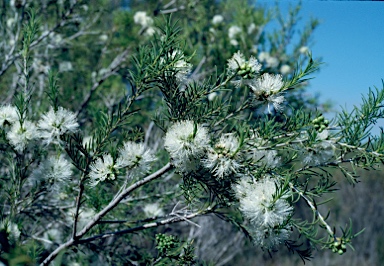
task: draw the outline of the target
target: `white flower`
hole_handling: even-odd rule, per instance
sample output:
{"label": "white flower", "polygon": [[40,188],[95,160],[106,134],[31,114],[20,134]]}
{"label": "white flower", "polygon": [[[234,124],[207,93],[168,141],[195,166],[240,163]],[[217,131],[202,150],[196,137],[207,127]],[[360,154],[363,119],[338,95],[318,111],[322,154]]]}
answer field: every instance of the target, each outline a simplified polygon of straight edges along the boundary
{"label": "white flower", "polygon": [[19,113],[16,107],[10,105],[0,106],[0,127],[1,127],[7,124],[12,124],[18,121],[19,121]]}
{"label": "white flower", "polygon": [[18,239],[20,236],[21,232],[18,227],[18,225],[12,222],[11,222],[7,219],[6,219],[0,222],[0,231],[3,230],[5,230],[9,236],[10,236],[14,239]]}
{"label": "white flower", "polygon": [[290,233],[290,231],[285,228],[276,228],[260,227],[262,228],[255,227],[251,227],[250,233],[253,239],[255,244],[261,246],[262,248],[271,250],[273,249],[280,244],[289,239]]}
{"label": "white flower", "polygon": [[147,27],[152,25],[153,23],[153,19],[151,17],[147,16],[146,12],[142,11],[139,11],[135,13],[134,17],[134,21],[135,23],[140,25],[144,27]]}
{"label": "white flower", "polygon": [[274,57],[270,56],[272,57],[269,57],[266,61],[267,67],[272,68],[274,68],[278,66],[279,65],[279,61],[278,58]]}
{"label": "white flower", "polygon": [[212,20],[212,24],[216,25],[222,23],[224,21],[224,17],[221,15],[215,15]]}
{"label": "white flower", "polygon": [[290,73],[291,71],[291,67],[288,65],[285,64],[280,67],[280,72],[282,75],[286,75]]}
{"label": "white flower", "polygon": [[207,97],[209,101],[213,101],[217,96],[218,94],[215,92],[213,92],[207,95],[209,96]]}
{"label": "white flower", "polygon": [[158,203],[153,203],[151,204],[146,204],[143,209],[144,213],[145,213],[146,217],[150,218],[154,217],[163,216],[164,214],[163,210],[160,207]]}
{"label": "white flower", "polygon": [[99,40],[103,42],[106,42],[108,39],[108,35],[107,34],[103,34],[99,36]]}
{"label": "white flower", "polygon": [[222,135],[218,142],[208,153],[206,159],[202,160],[203,165],[207,168],[211,170],[214,175],[219,178],[223,178],[223,177],[231,174],[235,174],[241,165],[239,161],[241,158],[240,148],[240,144],[238,138],[233,134],[226,134]]}
{"label": "white flower", "polygon": [[256,28],[256,27],[255,23],[251,23],[248,27],[247,32],[249,34],[253,33],[253,32]]}
{"label": "white flower", "polygon": [[73,70],[73,67],[71,62],[69,61],[62,61],[64,62],[60,62],[59,65],[59,71],[62,72],[67,72]]}
{"label": "white flower", "polygon": [[280,158],[275,150],[259,150],[255,148],[250,151],[250,152],[253,162],[260,166],[260,167],[264,166],[268,168],[276,168],[280,163]]}
{"label": "white flower", "polygon": [[237,40],[233,39],[231,39],[230,42],[230,44],[234,46],[238,46],[238,44],[239,44]]}
{"label": "white flower", "polygon": [[79,126],[76,120],[76,115],[70,111],[67,110],[61,107],[55,112],[51,106],[49,111],[45,114],[42,117],[38,123],[39,133],[40,131],[40,137],[45,140],[43,141],[47,144],[53,143],[58,144],[60,143],[60,136],[67,133],[72,133],[76,132]]}
{"label": "white flower", "polygon": [[239,27],[235,25],[231,26],[228,30],[228,35],[230,40],[231,38],[231,40],[236,38],[237,35],[242,32],[242,29]]}
{"label": "white flower", "polygon": [[204,154],[204,150],[205,151],[209,144],[209,140],[208,133],[207,129],[199,125],[195,125],[193,121],[185,120],[187,121],[183,121],[177,122],[170,127],[167,132],[165,136],[165,140],[164,145],[166,150],[169,152],[170,156],[173,160],[173,164],[178,167],[184,168],[193,158],[197,158]]}
{"label": "white flower", "polygon": [[[191,64],[187,62],[185,57],[182,51],[180,50],[175,50],[168,54],[168,61],[176,61],[171,65],[171,66],[176,73],[176,76],[177,80],[181,81],[185,81],[187,79],[187,75],[190,73],[192,66]],[[161,58],[160,61],[164,65],[167,61],[165,58]]]}
{"label": "white flower", "polygon": [[62,35],[60,34],[56,34],[54,37],[54,41],[56,44],[60,44],[63,39]]}
{"label": "white flower", "polygon": [[54,185],[54,189],[56,190],[60,189],[60,183],[66,183],[71,178],[72,174],[72,169],[71,171],[72,166],[70,162],[65,159],[63,155],[59,155],[61,156],[56,156],[50,157],[45,161],[41,164],[39,166],[31,175],[36,179],[42,179]]}
{"label": "white flower", "polygon": [[7,137],[11,145],[14,146],[15,150],[19,152],[22,152],[30,141],[38,136],[37,130],[36,126],[32,122],[25,120],[22,126],[18,123],[14,123],[10,130],[7,134]]}
{"label": "white flower", "polygon": [[306,46],[302,46],[301,48],[300,46],[299,52],[302,54],[306,54],[310,51],[308,47]]}
{"label": "white flower", "polygon": [[283,195],[278,200],[274,200],[273,196],[276,192],[276,186],[280,184],[278,181],[268,177],[267,177],[257,182],[253,181],[252,178],[243,178],[236,187],[237,196],[240,202],[240,209],[246,218],[248,218],[252,224],[267,227],[274,227],[283,223],[292,213],[293,209],[286,200],[288,198],[288,194]]}
{"label": "white flower", "polygon": [[49,248],[54,244],[56,244],[61,243],[62,239],[62,230],[60,230],[56,228],[51,228],[44,232],[43,237],[46,241],[43,241],[43,245],[47,248]]}
{"label": "white flower", "polygon": [[146,148],[143,143],[137,143],[129,141],[124,143],[122,148],[119,151],[119,156],[117,160],[116,164],[119,168],[123,168],[127,167],[129,170],[133,170],[137,173],[147,173],[150,169],[150,163],[156,160],[156,158],[150,150]]}
{"label": "white flower", "polygon": [[265,60],[269,57],[269,53],[267,52],[260,52],[258,56],[258,59],[261,61],[267,61]]}
{"label": "white flower", "polygon": [[12,27],[15,23],[16,22],[15,18],[9,18],[8,20],[7,18],[6,24],[8,28],[12,28]]}
{"label": "white flower", "polygon": [[90,165],[90,170],[89,176],[91,180],[91,186],[96,186],[99,182],[107,180],[115,180],[117,172],[118,172],[119,166],[115,164],[111,155],[109,154],[104,154],[102,158],[99,158],[94,162]]}
{"label": "white flower", "polygon": [[335,146],[333,140],[326,140],[329,136],[329,131],[327,130],[323,130],[322,132],[317,134],[316,141],[316,143],[311,146],[312,147],[302,149],[302,155],[301,153],[302,161],[307,165],[314,166],[322,164],[326,162],[328,162],[334,159],[335,151]]}
{"label": "white flower", "polygon": [[245,79],[251,79],[255,77],[259,72],[261,68],[261,63],[260,65],[257,59],[252,56],[250,57],[249,61],[246,61],[244,55],[239,51],[234,54],[232,58],[228,60],[228,66],[229,74],[232,75],[236,73]]}
{"label": "white flower", "polygon": [[154,27],[149,27],[145,30],[145,34],[148,36],[151,36],[156,33],[156,31]]}
{"label": "white flower", "polygon": [[284,84],[281,75],[276,75],[265,73],[259,78],[255,81],[249,84],[249,85],[253,92],[255,96],[257,101],[262,102],[266,102],[268,105],[268,109],[270,113],[270,105],[271,103],[276,110],[282,109],[280,105],[284,102],[284,97],[280,91]]}
{"label": "white flower", "polygon": [[266,66],[270,68],[274,68],[278,66],[279,62],[279,60],[275,57],[271,56],[268,52],[260,52],[259,56],[258,54],[258,59],[263,62],[266,62]]}
{"label": "white flower", "polygon": [[287,198],[290,196],[290,192],[284,192],[279,195],[279,198],[275,199],[272,197],[277,193],[276,189],[279,185],[279,181],[267,176],[263,179],[256,182],[250,177],[243,177],[240,181],[234,188],[240,204],[240,209],[245,217],[249,221],[251,230],[250,232],[256,244],[260,245],[265,248],[272,248],[284,240],[288,239],[289,233],[286,229],[282,228],[287,219],[292,215],[293,207],[287,202]]}

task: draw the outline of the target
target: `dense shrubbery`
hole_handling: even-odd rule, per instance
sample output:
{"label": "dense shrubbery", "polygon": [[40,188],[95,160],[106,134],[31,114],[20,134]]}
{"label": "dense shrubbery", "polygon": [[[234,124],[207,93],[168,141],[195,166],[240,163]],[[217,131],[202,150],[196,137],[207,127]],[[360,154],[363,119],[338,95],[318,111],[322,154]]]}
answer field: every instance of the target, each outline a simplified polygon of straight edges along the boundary
{"label": "dense shrubbery", "polygon": [[[0,228],[1,262],[7,265],[40,263],[46,265],[53,261],[64,264],[185,265],[202,264],[204,249],[223,257],[219,265],[231,260],[239,250],[234,243],[246,236],[259,248],[270,253],[285,247],[304,260],[310,258],[312,249],[319,247],[341,254],[345,253],[356,235],[351,223],[344,228],[336,229],[327,222],[327,214],[318,211],[327,194],[335,191],[335,175],[340,172],[354,185],[357,181],[357,168],[372,169],[383,161],[384,136],[371,136],[371,127],[383,114],[384,90],[370,91],[360,108],[341,113],[330,122],[322,116],[326,108],[303,92],[311,74],[316,72],[320,64],[312,58],[309,48],[311,35],[318,22],[312,20],[298,37],[293,35],[300,7],[292,8],[286,20],[277,11],[266,10],[243,1],[169,1],[130,1],[129,6],[113,1],[16,1],[4,2],[1,12],[1,70],[0,142],[1,154],[0,198],[3,203]],[[282,27],[271,33],[264,32],[263,27],[275,17]],[[221,241],[219,230],[235,231],[239,231],[232,240]],[[218,218],[232,225],[229,229],[209,222]],[[232,255],[225,255],[227,249],[233,249]]]}

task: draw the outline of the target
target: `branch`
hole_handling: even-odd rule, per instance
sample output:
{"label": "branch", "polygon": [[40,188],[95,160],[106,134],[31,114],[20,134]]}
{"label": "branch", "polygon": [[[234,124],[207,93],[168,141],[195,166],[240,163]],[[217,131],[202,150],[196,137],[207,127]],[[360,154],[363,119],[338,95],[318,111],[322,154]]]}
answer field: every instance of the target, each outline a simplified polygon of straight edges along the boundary
{"label": "branch", "polygon": [[[117,235],[121,235],[138,231],[144,230],[150,228],[157,227],[163,225],[181,222],[185,221],[190,222],[189,219],[191,219],[195,217],[207,214],[211,212],[213,208],[209,207],[207,209],[200,211],[195,212],[188,215],[180,216],[178,215],[175,217],[170,218],[157,222],[148,223],[141,226],[136,227],[123,230],[105,233],[101,234],[81,240],[76,243],[77,244],[81,244],[93,241],[98,239],[105,238],[106,238]],[[191,223],[195,225],[197,224],[193,223]]]}
{"label": "branch", "polygon": [[304,193],[297,188],[290,182],[289,183],[290,188],[298,193],[306,202],[312,210],[315,213],[319,220],[324,226],[331,237],[334,237],[334,233],[332,229],[327,223],[324,218],[318,210],[314,203],[306,196],[305,197]]}
{"label": "branch", "polygon": [[100,219],[104,217],[107,213],[117,206],[128,194],[147,183],[158,178],[168,171],[172,169],[170,162],[163,167],[154,173],[139,181],[133,184],[122,192],[116,197],[102,210],[97,214],[95,216],[76,236],[77,237],[71,239],[65,243],[61,245],[48,256],[41,264],[41,266],[47,265],[62,251],[69,247],[78,243],[82,237],[96,225]]}
{"label": "branch", "polygon": [[77,223],[79,215],[80,206],[81,204],[81,200],[84,190],[83,178],[81,178],[80,182],[80,186],[78,195],[76,199],[76,203],[74,219],[73,228],[72,238],[76,238],[77,227]]}
{"label": "branch", "polygon": [[384,155],[384,154],[373,151],[370,151],[363,148],[348,144],[340,142],[336,144],[350,149],[354,149],[360,151],[371,154],[378,157],[383,157]]}

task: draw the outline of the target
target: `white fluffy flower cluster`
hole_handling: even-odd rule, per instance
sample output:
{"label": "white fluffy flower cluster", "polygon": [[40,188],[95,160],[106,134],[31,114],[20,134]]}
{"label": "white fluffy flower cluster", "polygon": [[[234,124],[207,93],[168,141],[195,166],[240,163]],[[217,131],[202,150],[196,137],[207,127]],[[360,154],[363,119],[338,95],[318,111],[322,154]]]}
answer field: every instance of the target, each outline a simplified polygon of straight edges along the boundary
{"label": "white fluffy flower cluster", "polygon": [[[244,56],[239,50],[238,52],[234,54],[232,58],[228,60],[228,70],[230,75],[236,74],[240,76],[241,78],[246,80],[255,78],[258,75],[261,68],[261,64],[257,61],[257,59],[252,56],[251,56],[249,60],[247,61]],[[238,86],[242,83],[236,82],[237,87]]]}
{"label": "white fluffy flower cluster", "polygon": [[285,64],[281,66],[280,69],[280,73],[283,75],[287,75],[291,73],[292,71],[291,67],[289,65]]}
{"label": "white fluffy flower cluster", "polygon": [[32,174],[33,179],[38,180],[43,180],[53,185],[54,190],[59,190],[62,183],[66,183],[72,176],[72,166],[70,162],[65,159],[63,155],[58,156],[50,157],[48,159],[39,165],[39,166]]}
{"label": "white fluffy flower cluster", "polygon": [[155,217],[162,216],[164,215],[164,211],[162,209],[159,205],[158,203],[152,203],[150,204],[146,204],[143,209],[144,212],[147,218],[151,218]]}
{"label": "white fluffy flower cluster", "polygon": [[335,156],[335,146],[333,141],[329,137],[329,130],[324,130],[316,136],[316,143],[311,146],[313,147],[302,149],[301,153],[302,161],[305,163],[303,164],[312,166],[319,165],[323,163],[331,161]]}
{"label": "white fluffy flower cluster", "polygon": [[101,158],[97,158],[97,160],[90,165],[90,170],[91,170],[89,174],[90,180],[90,184],[91,186],[95,186],[100,182],[102,182],[106,180],[115,180],[116,176],[118,172],[119,166],[115,164],[114,160],[110,154],[104,154]]}
{"label": "white fluffy flower cluster", "polygon": [[214,147],[209,149],[206,159],[202,160],[203,164],[206,168],[210,169],[214,176],[221,178],[232,174],[236,174],[241,166],[239,162],[241,158],[240,145],[238,138],[233,134],[226,134],[221,136],[221,137],[217,143]]}
{"label": "white fluffy flower cluster", "polygon": [[39,134],[45,144],[49,145],[50,143],[59,144],[61,143],[60,136],[61,136],[67,133],[75,133],[80,125],[77,122],[76,115],[72,112],[61,107],[59,107],[57,111],[54,111],[52,106],[49,111],[45,114],[44,113],[38,123]]}
{"label": "white fluffy flower cluster", "polygon": [[258,102],[267,104],[269,113],[271,110],[271,104],[277,111],[282,109],[281,105],[285,99],[282,94],[281,90],[284,84],[283,80],[281,75],[277,75],[266,73],[261,76],[261,77],[257,79],[252,81],[249,85],[255,97],[256,103]]}
{"label": "white fluffy flower cluster", "polygon": [[161,63],[164,64],[168,61],[173,61],[175,62],[171,65],[172,71],[172,72],[176,72],[176,76],[177,80],[181,82],[186,80],[192,68],[192,65],[186,61],[186,57],[185,56],[181,50],[175,50],[173,51],[167,55],[168,59],[162,58],[160,60]]}
{"label": "white fluffy flower cluster", "polygon": [[115,180],[119,174],[121,169],[126,169],[130,175],[135,176],[139,175],[143,173],[147,173],[150,169],[150,164],[156,159],[152,152],[146,148],[144,144],[129,141],[124,143],[122,148],[119,149],[119,155],[115,161],[110,154],[105,154],[90,165],[90,170],[91,170],[89,174],[91,186],[96,186],[100,182],[107,180]]}
{"label": "white fluffy flower cluster", "polygon": [[131,171],[131,173],[135,175],[143,173],[147,173],[150,169],[150,164],[157,159],[153,154],[151,150],[147,149],[143,143],[137,143],[130,141],[124,143],[122,148],[119,151],[119,156],[117,160],[117,165],[121,168],[126,168]]}
{"label": "white fluffy flower cluster", "polygon": [[250,139],[248,140],[246,158],[259,167],[271,169],[278,167],[280,164],[281,159],[278,155],[278,151],[264,148],[271,145],[268,140],[261,138],[258,132],[254,131]]}
{"label": "white fluffy flower cluster", "polygon": [[0,107],[0,127],[6,132],[6,136],[9,142],[17,152],[22,152],[31,140],[38,137],[37,129],[34,123],[28,120],[21,121],[21,117],[16,107],[9,105],[5,105]]}
{"label": "white fluffy flower cluster", "polygon": [[6,126],[4,125],[9,125],[13,124],[17,121],[19,121],[19,113],[16,107],[10,105],[0,106],[0,128]]}
{"label": "white fluffy flower cluster", "polygon": [[149,36],[154,34],[155,33],[155,29],[153,27],[153,20],[150,16],[149,17],[145,11],[139,11],[135,13],[134,17],[134,21],[135,23],[141,25],[144,29],[145,27],[145,34],[149,35]]}
{"label": "white fluffy flower cluster", "polygon": [[5,231],[8,235],[8,236],[12,238],[13,241],[17,240],[20,236],[21,235],[21,231],[19,230],[18,225],[12,222],[11,222],[7,219],[6,219],[0,222],[0,231]]}
{"label": "white fluffy flower cluster", "polygon": [[23,151],[31,140],[40,138],[43,139],[43,143],[48,144],[52,143],[59,144],[61,143],[60,138],[63,134],[76,132],[79,126],[76,120],[76,115],[70,111],[60,107],[55,112],[52,107],[47,113],[43,114],[40,120],[38,121],[37,126],[32,122],[26,119],[22,119],[16,107],[10,105],[0,106],[0,128],[5,129],[7,138],[16,151],[21,152]]}
{"label": "white fluffy flower cluster", "polygon": [[165,148],[169,153],[173,164],[182,172],[187,173],[199,169],[200,166],[210,170],[214,177],[221,179],[228,176],[237,174],[242,165],[241,162],[243,155],[240,148],[241,144],[237,136],[231,133],[222,135],[215,145],[212,148],[209,144],[210,141],[207,129],[191,121],[187,120],[188,121],[181,121],[174,124],[170,127],[165,136],[165,140],[164,144]]}
{"label": "white fluffy flower cluster", "polygon": [[216,25],[222,23],[224,21],[224,17],[221,15],[215,15],[212,19],[212,24]]}
{"label": "white fluffy flower cluster", "polygon": [[277,167],[280,163],[280,158],[276,150],[260,150],[255,148],[250,151],[250,156],[255,164],[261,167],[264,167],[272,169]]}
{"label": "white fluffy flower cluster", "polygon": [[261,62],[264,62],[266,67],[271,68],[276,68],[279,64],[280,63],[279,59],[273,56],[272,56],[267,52],[260,52],[258,58]]}
{"label": "white fluffy flower cluster", "polygon": [[302,54],[305,54],[310,53],[310,49],[306,46],[303,46],[299,48],[299,52]]}
{"label": "white fluffy flower cluster", "polygon": [[147,15],[148,14],[144,11],[137,11],[134,15],[134,21],[135,23],[145,27],[150,26],[153,24],[153,19]]}
{"label": "white fluffy flower cluster", "polygon": [[239,44],[237,40],[236,39],[238,35],[242,32],[242,29],[238,26],[235,25],[231,26],[228,30],[228,36],[230,40],[230,42],[233,46],[237,46]]}
{"label": "white fluffy flower cluster", "polygon": [[171,158],[174,165],[184,172],[188,172],[197,168],[198,166],[200,157],[205,153],[205,151],[209,146],[209,138],[207,129],[189,120],[181,121],[174,124],[169,128],[165,136],[165,140],[164,144],[165,148],[169,153]]}
{"label": "white fluffy flower cluster", "polygon": [[19,122],[15,122],[12,126],[10,130],[7,134],[7,137],[10,143],[15,149],[16,151],[21,152],[22,152],[31,140],[37,138],[38,136],[37,128],[33,122],[27,120],[23,120],[25,121],[21,125]]}
{"label": "white fluffy flower cluster", "polygon": [[240,204],[240,210],[250,223],[250,232],[256,244],[268,249],[272,249],[273,248],[289,237],[289,231],[283,225],[292,214],[293,208],[288,202],[289,192],[281,193],[278,198],[274,198],[279,185],[279,181],[269,176],[265,176],[262,180],[255,181],[250,177],[244,177],[234,188]]}
{"label": "white fluffy flower cluster", "polygon": [[[266,73],[259,77],[258,76],[259,72],[261,68],[261,65],[256,58],[252,57],[247,61],[242,53],[239,51],[234,54],[232,58],[228,60],[228,74],[231,75],[237,73],[241,78],[232,82],[238,87],[242,84],[248,85],[251,89],[253,93],[256,104],[266,104],[270,113],[271,113],[271,108],[273,105],[273,108],[280,111],[282,109],[281,105],[285,99],[282,93],[284,83],[281,75],[278,75]],[[285,68],[282,70],[286,73],[290,71],[290,69]]]}

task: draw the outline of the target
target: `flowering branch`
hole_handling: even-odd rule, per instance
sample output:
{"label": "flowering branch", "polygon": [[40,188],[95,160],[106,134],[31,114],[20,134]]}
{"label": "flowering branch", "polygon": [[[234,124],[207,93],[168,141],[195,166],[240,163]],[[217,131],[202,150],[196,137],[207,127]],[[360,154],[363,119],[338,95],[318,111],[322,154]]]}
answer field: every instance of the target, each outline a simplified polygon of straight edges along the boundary
{"label": "flowering branch", "polygon": [[74,217],[73,228],[72,238],[75,239],[76,237],[77,229],[77,225],[79,214],[80,207],[81,203],[81,200],[84,190],[83,178],[80,179],[79,191],[78,195],[76,198],[76,204]]}

